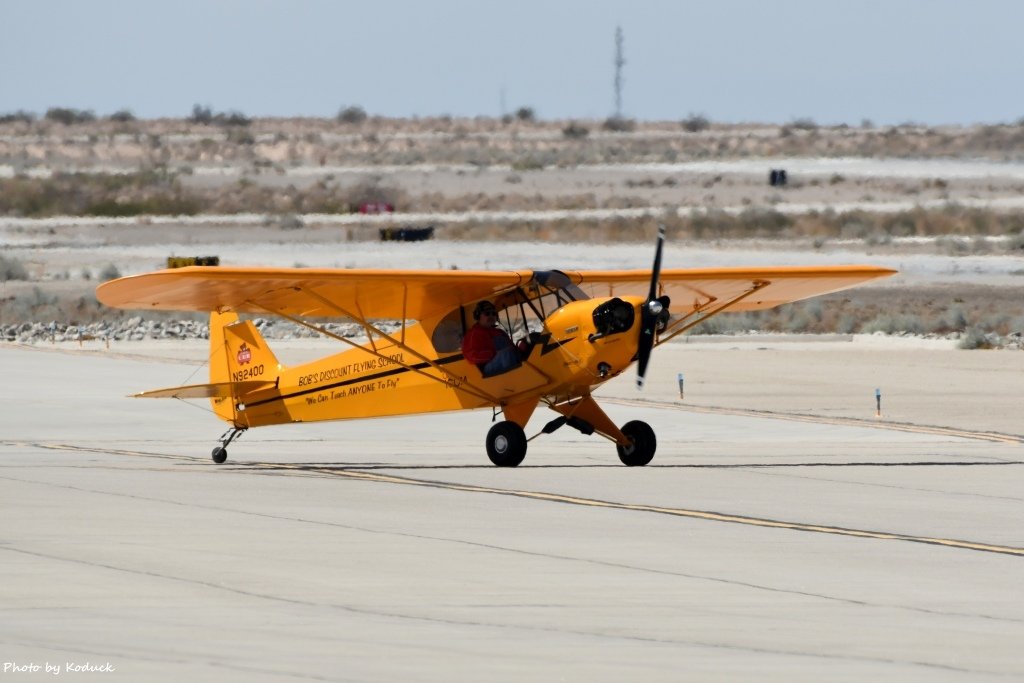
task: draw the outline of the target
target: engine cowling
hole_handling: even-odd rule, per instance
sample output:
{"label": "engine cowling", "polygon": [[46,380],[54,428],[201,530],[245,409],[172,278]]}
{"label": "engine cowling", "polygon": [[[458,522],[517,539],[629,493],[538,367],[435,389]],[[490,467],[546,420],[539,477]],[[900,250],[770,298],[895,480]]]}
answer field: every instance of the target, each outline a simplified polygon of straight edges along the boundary
{"label": "engine cowling", "polygon": [[568,383],[580,386],[592,386],[620,373],[628,367],[637,355],[637,338],[636,327],[640,318],[639,308],[643,303],[643,299],[636,297],[614,298],[590,299],[569,303],[548,317],[545,324],[551,336],[547,344],[557,344],[562,352],[564,363],[563,367],[575,370],[568,379]]}

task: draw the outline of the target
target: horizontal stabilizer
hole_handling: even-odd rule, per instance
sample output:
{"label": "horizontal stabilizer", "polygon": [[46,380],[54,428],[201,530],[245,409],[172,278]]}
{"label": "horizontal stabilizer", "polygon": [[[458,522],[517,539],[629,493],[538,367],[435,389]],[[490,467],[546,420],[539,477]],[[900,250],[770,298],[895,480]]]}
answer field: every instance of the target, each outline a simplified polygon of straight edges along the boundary
{"label": "horizontal stabilizer", "polygon": [[200,384],[153,390],[130,395],[135,398],[177,398],[181,399],[204,398],[220,398],[239,397],[262,390],[275,388],[276,383],[263,381],[241,381],[206,384]]}

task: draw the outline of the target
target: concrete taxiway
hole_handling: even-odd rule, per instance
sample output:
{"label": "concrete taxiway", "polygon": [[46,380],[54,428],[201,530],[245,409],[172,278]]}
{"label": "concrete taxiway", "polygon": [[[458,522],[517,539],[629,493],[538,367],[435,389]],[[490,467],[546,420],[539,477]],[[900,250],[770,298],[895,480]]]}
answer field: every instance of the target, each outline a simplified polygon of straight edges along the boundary
{"label": "concrete taxiway", "polygon": [[[621,467],[610,443],[565,429],[532,442],[524,465],[512,470],[491,467],[482,449],[489,411],[252,430],[230,447],[229,463],[216,467],[207,456],[222,428],[203,403],[125,399],[133,391],[187,382],[192,367],[117,350],[2,346],[0,354],[6,384],[0,445],[0,662],[40,668],[0,671],[0,680],[41,680],[50,665],[97,680],[550,680],[1004,680],[1024,678],[1024,526],[1024,453],[1007,387],[1021,386],[993,372],[986,387],[992,406],[962,423],[938,409],[897,424],[858,418],[844,405],[772,415],[728,400],[728,390],[701,404],[695,376],[692,400],[671,400],[672,372],[642,405],[612,386],[605,407],[616,420],[645,419],[658,432],[659,450],[651,467]],[[691,367],[726,364],[743,373],[741,356],[706,350]],[[816,405],[813,381],[793,378],[805,391],[785,406]],[[755,351],[761,368],[792,361]],[[895,394],[904,397],[918,381],[910,377]],[[852,365],[837,369],[837,377],[859,375]],[[801,365],[817,370],[811,354],[802,352]],[[90,674],[66,667],[109,667]]]}

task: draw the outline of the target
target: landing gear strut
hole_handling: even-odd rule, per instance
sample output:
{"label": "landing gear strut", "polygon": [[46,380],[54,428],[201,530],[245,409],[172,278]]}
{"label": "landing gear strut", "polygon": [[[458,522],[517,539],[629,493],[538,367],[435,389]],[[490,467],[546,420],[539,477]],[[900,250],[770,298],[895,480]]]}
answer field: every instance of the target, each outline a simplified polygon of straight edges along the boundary
{"label": "landing gear strut", "polygon": [[224,463],[227,458],[227,446],[235,439],[245,432],[247,428],[241,427],[233,427],[224,433],[220,438],[221,446],[216,447],[212,450],[211,455],[213,462],[220,464]]}

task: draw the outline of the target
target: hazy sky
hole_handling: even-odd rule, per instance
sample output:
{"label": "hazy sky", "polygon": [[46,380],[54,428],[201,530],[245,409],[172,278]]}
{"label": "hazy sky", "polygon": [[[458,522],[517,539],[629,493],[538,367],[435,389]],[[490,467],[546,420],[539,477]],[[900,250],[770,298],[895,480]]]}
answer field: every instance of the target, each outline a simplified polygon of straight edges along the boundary
{"label": "hazy sky", "polygon": [[1024,2],[1013,0],[649,0],[382,0],[355,2],[316,0],[0,0],[0,113],[23,109],[41,113],[53,105],[93,110],[101,116],[126,107],[140,117],[187,116],[196,103],[257,116],[334,116],[344,105],[360,105],[370,113],[391,116],[494,116],[530,105],[541,118],[604,118],[614,112],[614,34],[620,24],[624,32],[623,113],[633,118],[677,120],[696,112],[718,121],[784,122],[806,117],[821,123],[939,123],[1014,122],[1024,116],[1021,75],[1024,65]]}

